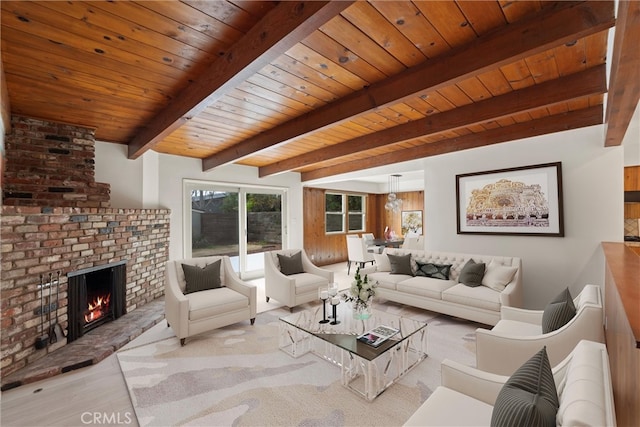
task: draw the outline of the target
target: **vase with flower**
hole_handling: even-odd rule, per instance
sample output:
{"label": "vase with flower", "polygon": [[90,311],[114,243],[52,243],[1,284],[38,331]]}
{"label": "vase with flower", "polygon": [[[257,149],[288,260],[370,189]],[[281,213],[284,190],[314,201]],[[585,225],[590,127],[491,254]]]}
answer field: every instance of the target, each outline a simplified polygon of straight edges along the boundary
{"label": "vase with flower", "polygon": [[356,319],[368,319],[371,315],[371,309],[373,297],[375,296],[375,288],[377,287],[377,283],[370,283],[366,274],[363,279],[360,274],[360,268],[358,268],[355,273],[354,280],[350,288],[348,293],[343,294],[343,297],[346,302],[351,302],[353,310],[353,317]]}

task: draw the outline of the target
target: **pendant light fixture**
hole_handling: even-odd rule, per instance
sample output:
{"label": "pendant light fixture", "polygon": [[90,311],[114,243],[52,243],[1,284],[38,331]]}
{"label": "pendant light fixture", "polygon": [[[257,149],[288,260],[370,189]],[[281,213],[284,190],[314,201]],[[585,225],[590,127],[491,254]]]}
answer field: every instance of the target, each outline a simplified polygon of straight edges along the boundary
{"label": "pendant light fixture", "polygon": [[389,211],[397,212],[401,210],[402,206],[402,199],[399,198],[397,194],[399,191],[399,180],[402,175],[396,174],[389,176],[389,192],[387,200],[385,204],[385,209]]}

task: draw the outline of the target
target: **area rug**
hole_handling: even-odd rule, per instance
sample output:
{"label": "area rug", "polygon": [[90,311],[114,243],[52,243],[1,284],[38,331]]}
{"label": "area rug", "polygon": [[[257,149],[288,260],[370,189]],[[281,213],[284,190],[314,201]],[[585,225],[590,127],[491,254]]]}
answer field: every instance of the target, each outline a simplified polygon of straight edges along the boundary
{"label": "area rug", "polygon": [[[181,347],[176,337],[117,352],[117,356],[128,387],[139,424],[145,426],[385,426],[402,425],[440,383],[440,363],[445,357],[470,365],[475,365],[475,330],[478,324],[418,310],[413,314],[428,319],[428,357],[371,403],[341,385],[339,368],[310,353],[295,359],[278,349],[278,318],[289,313],[282,308],[258,314],[255,326],[244,322],[191,338]],[[402,306],[389,305],[376,307],[392,311],[404,311]]]}

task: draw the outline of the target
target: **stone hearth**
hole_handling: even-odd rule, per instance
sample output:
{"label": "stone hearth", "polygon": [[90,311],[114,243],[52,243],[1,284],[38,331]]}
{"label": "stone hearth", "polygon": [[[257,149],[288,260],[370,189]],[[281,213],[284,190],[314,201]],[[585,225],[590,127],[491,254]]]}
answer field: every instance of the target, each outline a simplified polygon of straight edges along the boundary
{"label": "stone hearth", "polygon": [[8,390],[23,385],[98,363],[164,319],[164,297],[161,297],[112,322],[92,331],[75,341],[53,352],[22,369],[13,373],[2,379],[2,391]]}

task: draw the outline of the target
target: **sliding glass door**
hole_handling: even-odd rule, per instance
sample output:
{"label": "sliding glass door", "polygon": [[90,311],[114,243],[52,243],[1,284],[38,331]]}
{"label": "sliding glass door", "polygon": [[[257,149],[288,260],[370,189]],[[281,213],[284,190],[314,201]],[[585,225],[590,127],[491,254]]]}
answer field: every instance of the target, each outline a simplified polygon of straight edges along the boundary
{"label": "sliding glass door", "polygon": [[243,278],[251,278],[263,275],[264,267],[264,251],[282,249],[286,227],[284,219],[285,191],[281,189],[258,187],[232,186],[207,182],[186,180],[185,185],[184,249],[185,257],[201,257],[215,255],[228,255],[235,271]]}

